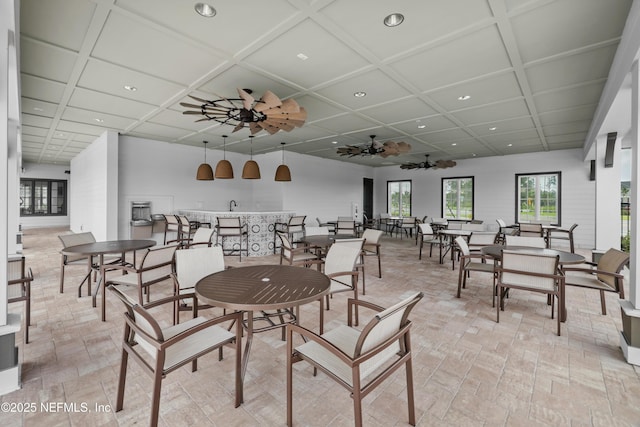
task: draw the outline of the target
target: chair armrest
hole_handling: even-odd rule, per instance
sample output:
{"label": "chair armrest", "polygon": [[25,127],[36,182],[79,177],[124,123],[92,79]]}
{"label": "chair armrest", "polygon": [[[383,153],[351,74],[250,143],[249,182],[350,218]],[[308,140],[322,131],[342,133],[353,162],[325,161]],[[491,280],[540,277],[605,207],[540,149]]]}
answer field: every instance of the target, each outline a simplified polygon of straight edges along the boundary
{"label": "chair armrest", "polygon": [[134,266],[128,265],[110,265],[104,264],[101,268],[105,270],[105,274],[107,271],[124,271],[124,272],[137,274],[140,270],[136,269]]}
{"label": "chair armrest", "polygon": [[607,271],[595,269],[590,269],[575,267],[564,267],[561,269],[565,272],[570,271],[582,272],[592,274],[598,274],[610,276],[618,278],[624,278],[623,274]]}
{"label": "chair armrest", "polygon": [[[234,312],[206,320],[166,340],[160,344],[161,348],[165,348],[175,344],[200,331],[221,323],[229,321],[235,321],[239,332],[240,325],[242,324],[242,318],[243,312]],[[240,334],[238,333],[237,339],[240,339]]]}
{"label": "chair armrest", "polygon": [[323,347],[340,359],[340,360],[351,367],[353,364],[353,358],[325,339],[310,330],[296,324],[290,323],[286,325],[287,331],[287,336],[292,337],[293,332],[300,334],[307,342],[312,341]]}
{"label": "chair armrest", "polygon": [[347,303],[348,304],[347,321],[348,326],[352,326],[353,310],[354,306],[364,307],[365,308],[370,309],[377,312],[381,312],[386,308],[381,306],[367,301],[359,300],[352,298],[348,298]]}
{"label": "chair armrest", "polygon": [[358,276],[359,273],[356,271],[346,271],[344,272],[337,272],[329,274],[326,274],[326,276],[330,278],[330,279],[336,277],[349,275],[354,276]]}

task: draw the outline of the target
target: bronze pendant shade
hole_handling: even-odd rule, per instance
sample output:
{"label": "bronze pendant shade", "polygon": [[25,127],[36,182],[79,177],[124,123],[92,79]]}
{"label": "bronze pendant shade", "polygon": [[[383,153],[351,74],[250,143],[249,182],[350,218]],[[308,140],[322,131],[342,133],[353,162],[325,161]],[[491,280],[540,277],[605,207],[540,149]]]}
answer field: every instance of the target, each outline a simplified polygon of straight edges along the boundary
{"label": "bronze pendant shade", "polygon": [[278,166],[278,167],[275,174],[275,181],[286,182],[291,181],[291,174],[290,170],[286,164],[284,162],[284,142],[282,142],[282,164]]}
{"label": "bronze pendant shade", "polygon": [[199,180],[214,180],[214,176],[213,171],[210,165],[206,161],[206,147],[207,141],[203,141],[205,153],[204,163],[200,164],[197,170],[196,179]]}
{"label": "bronze pendant shade", "polygon": [[[242,175],[242,179],[261,179],[260,170],[258,164],[252,158],[252,139],[251,140],[251,159],[244,164]],[[252,138],[254,137],[252,136],[249,137]]]}
{"label": "bronze pendant shade", "polygon": [[220,179],[233,179],[234,177],[233,168],[230,162],[226,158],[226,141],[227,135],[222,135],[224,140],[223,153],[223,160],[221,160],[217,163],[215,171],[215,178]]}

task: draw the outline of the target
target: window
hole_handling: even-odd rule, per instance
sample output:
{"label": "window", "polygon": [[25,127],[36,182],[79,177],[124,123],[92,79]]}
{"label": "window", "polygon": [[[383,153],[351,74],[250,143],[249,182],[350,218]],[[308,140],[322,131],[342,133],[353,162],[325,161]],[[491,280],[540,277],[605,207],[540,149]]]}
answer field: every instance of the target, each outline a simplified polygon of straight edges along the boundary
{"label": "window", "polygon": [[387,207],[388,213],[392,216],[398,216],[407,217],[411,216],[411,181],[388,181],[387,202]]}
{"label": "window", "polygon": [[21,179],[20,188],[20,216],[42,216],[51,215],[55,216],[67,214],[67,180],[61,180],[25,179]]}
{"label": "window", "polygon": [[457,219],[472,220],[474,209],[474,177],[457,177],[453,178],[442,178],[442,217],[449,219]]}
{"label": "window", "polygon": [[536,222],[548,224],[558,225],[560,218],[560,202],[561,172],[551,172],[549,173],[523,174],[516,174],[516,184],[517,188],[516,195],[516,218],[518,222]]}

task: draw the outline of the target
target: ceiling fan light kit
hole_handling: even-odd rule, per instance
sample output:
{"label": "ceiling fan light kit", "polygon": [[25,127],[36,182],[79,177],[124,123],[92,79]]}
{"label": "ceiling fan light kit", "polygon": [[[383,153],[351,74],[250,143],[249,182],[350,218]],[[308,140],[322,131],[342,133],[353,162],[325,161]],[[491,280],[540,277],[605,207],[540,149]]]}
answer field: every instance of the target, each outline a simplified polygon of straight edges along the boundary
{"label": "ceiling fan light kit", "polygon": [[424,162],[410,163],[405,163],[399,166],[402,169],[442,169],[456,166],[456,162],[452,160],[438,160],[434,162],[429,162],[429,156],[427,153],[425,156],[426,158]]}
{"label": "ceiling fan light kit", "polygon": [[214,180],[214,176],[213,171],[211,167],[206,160],[206,147],[207,141],[203,141],[205,152],[204,163],[200,164],[197,170],[196,177],[197,180]]}
{"label": "ceiling fan light kit", "polygon": [[205,116],[195,122],[210,120],[233,126],[235,132],[247,126],[252,135],[264,130],[270,134],[274,134],[281,130],[288,132],[305,124],[308,112],[293,99],[280,100],[272,91],[266,91],[260,99],[256,100],[252,95],[252,90],[237,88],[239,98],[227,98],[217,95],[218,99],[208,100],[189,95],[189,97],[201,103],[200,105],[182,102],[179,105],[191,109],[182,112],[187,115],[198,115]]}

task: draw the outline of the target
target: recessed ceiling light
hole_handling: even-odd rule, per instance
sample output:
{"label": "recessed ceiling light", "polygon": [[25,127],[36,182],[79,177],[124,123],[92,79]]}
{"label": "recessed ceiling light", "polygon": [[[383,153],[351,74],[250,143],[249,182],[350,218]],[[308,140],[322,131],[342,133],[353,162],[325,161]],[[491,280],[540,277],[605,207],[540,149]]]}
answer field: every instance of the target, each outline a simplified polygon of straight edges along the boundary
{"label": "recessed ceiling light", "polygon": [[299,59],[303,60],[307,60],[309,57],[303,53],[300,53],[296,55]]}
{"label": "recessed ceiling light", "polygon": [[462,95],[464,96],[460,96],[459,95],[458,100],[464,101],[469,99],[472,97],[469,95]]}
{"label": "recessed ceiling light", "polygon": [[418,129],[422,129],[426,128],[426,125],[424,124],[418,124],[417,127]]}
{"label": "recessed ceiling light", "polygon": [[63,133],[57,132],[55,135],[59,137],[63,137],[66,135]]}
{"label": "recessed ceiling light", "polygon": [[40,112],[44,111],[43,109],[38,107],[34,107],[33,110],[36,111]]}
{"label": "recessed ceiling light", "polygon": [[211,6],[205,3],[196,3],[194,7],[197,13],[202,16],[210,18],[216,15],[216,10]]}
{"label": "recessed ceiling light", "polygon": [[125,85],[124,88],[125,89],[129,91],[132,91],[133,92],[137,90],[138,89],[134,86],[129,85]]}
{"label": "recessed ceiling light", "polygon": [[510,143],[511,144],[506,145],[509,147],[512,147],[514,145]]}
{"label": "recessed ceiling light", "polygon": [[338,144],[338,141],[332,141],[332,144]]}
{"label": "recessed ceiling light", "polygon": [[356,97],[364,97],[366,96],[366,92],[360,91],[359,92],[355,92],[354,95]]}
{"label": "recessed ceiling light", "polygon": [[384,25],[390,27],[394,27],[399,25],[404,21],[404,17],[402,14],[398,13],[393,13],[384,18],[383,23],[384,21]]}
{"label": "recessed ceiling light", "polygon": [[455,146],[457,145],[457,143],[453,143],[450,145]]}
{"label": "recessed ceiling light", "polygon": [[471,156],[476,157],[476,154],[474,153],[471,154],[473,155]]}
{"label": "recessed ceiling light", "polygon": [[94,120],[99,123],[103,123],[104,121],[104,120],[99,118],[95,118]]}
{"label": "recessed ceiling light", "polygon": [[489,129],[490,131],[494,131],[498,128],[496,127],[490,127]]}

